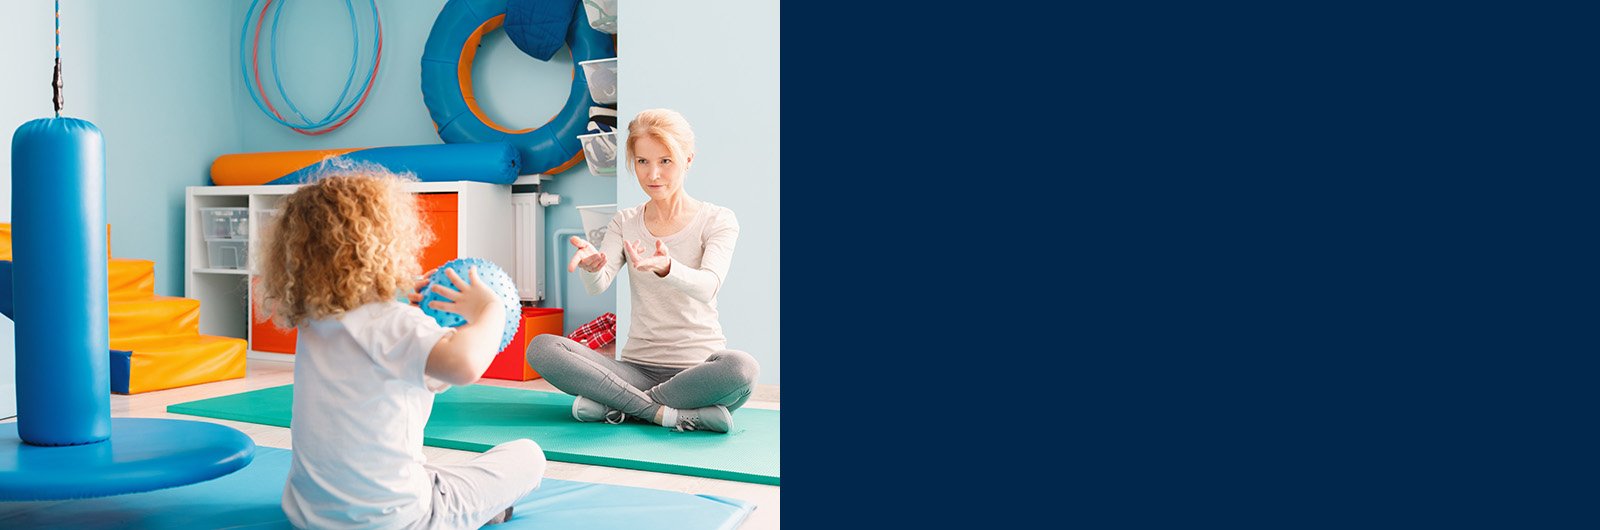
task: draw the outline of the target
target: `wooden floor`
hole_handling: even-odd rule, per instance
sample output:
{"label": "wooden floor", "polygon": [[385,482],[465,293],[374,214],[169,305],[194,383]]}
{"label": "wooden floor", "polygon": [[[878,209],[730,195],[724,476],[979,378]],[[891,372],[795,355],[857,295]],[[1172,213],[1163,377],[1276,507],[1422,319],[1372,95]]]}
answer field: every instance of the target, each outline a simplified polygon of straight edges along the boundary
{"label": "wooden floor", "polygon": [[[256,444],[261,446],[291,449],[290,430],[286,428],[166,413],[167,405],[293,383],[293,364],[250,358],[246,378],[128,396],[111,395],[112,417],[171,418],[212,422],[233,427],[252,437]],[[740,528],[751,530],[776,529],[779,525],[779,487],[697,477],[551,461],[545,475],[551,478],[652,488],[695,494],[710,494],[750,501],[759,506]],[[425,446],[423,450],[430,462],[445,463],[464,461],[479,453]],[[777,386],[759,386],[747,407],[762,409],[779,409]],[[484,379],[479,384],[536,390],[555,391],[553,387],[541,379],[524,382]]]}

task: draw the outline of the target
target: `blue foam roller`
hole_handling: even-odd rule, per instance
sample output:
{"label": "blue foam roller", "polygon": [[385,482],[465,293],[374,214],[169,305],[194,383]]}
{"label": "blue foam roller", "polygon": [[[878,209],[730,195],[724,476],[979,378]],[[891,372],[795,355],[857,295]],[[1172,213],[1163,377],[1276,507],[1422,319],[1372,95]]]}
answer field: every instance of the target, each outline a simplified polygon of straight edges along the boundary
{"label": "blue foam roller", "polygon": [[27,444],[50,446],[78,445],[104,441],[111,436],[109,393],[109,330],[104,141],[100,130],[94,124],[77,118],[34,119],[17,128],[12,143],[13,296],[22,302],[22,310],[14,310],[18,435]]}
{"label": "blue foam roller", "polygon": [[[376,164],[397,172],[409,172],[424,182],[474,181],[498,184],[511,184],[518,176],[521,166],[521,156],[515,146],[502,142],[381,147],[356,150],[340,156],[351,161]],[[320,163],[312,163],[305,167],[267,183],[271,185],[308,183],[320,175],[324,169]]]}
{"label": "blue foam roller", "polygon": [[470,282],[468,271],[469,267],[476,266],[480,280],[487,282],[489,288],[497,294],[505,308],[505,321],[499,350],[504,350],[511,342],[519,326],[520,312],[519,296],[514,282],[506,272],[494,263],[480,258],[459,258],[440,266],[430,278],[420,305],[424,313],[433,318],[440,325],[446,327],[459,327],[467,322],[461,315],[431,307],[431,301],[450,302],[432,290],[432,285],[441,285],[453,289],[457,288],[446,274],[445,270],[455,270],[462,280]]}

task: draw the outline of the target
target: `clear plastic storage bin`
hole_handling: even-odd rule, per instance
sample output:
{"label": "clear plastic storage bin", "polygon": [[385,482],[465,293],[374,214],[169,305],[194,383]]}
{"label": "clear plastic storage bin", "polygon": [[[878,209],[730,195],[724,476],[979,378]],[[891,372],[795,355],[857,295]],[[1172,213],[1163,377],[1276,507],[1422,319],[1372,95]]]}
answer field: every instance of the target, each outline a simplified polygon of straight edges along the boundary
{"label": "clear plastic storage bin", "polygon": [[247,239],[249,225],[247,208],[200,208],[204,238],[208,240],[217,239]]}
{"label": "clear plastic storage bin", "polygon": [[617,58],[607,58],[580,62],[586,76],[588,88],[593,100],[599,105],[616,105],[618,100],[617,93]]}
{"label": "clear plastic storage bin", "polygon": [[582,146],[589,169],[593,174],[601,176],[615,176],[617,172],[617,149],[616,134],[613,132],[588,134],[578,136]]}
{"label": "clear plastic storage bin", "polygon": [[219,239],[206,241],[210,268],[225,269],[245,269],[247,262],[249,245],[247,240],[241,239],[236,240]]}

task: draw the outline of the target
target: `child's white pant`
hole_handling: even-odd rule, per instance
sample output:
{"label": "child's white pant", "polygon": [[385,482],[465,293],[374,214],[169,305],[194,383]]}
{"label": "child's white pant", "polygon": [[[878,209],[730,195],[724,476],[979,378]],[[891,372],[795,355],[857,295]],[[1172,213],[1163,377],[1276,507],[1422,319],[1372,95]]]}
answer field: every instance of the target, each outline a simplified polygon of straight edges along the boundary
{"label": "child's white pant", "polygon": [[472,460],[462,463],[425,466],[432,476],[434,488],[430,512],[410,527],[417,529],[476,529],[527,494],[538,488],[547,464],[542,449],[533,440],[519,439],[500,444]]}

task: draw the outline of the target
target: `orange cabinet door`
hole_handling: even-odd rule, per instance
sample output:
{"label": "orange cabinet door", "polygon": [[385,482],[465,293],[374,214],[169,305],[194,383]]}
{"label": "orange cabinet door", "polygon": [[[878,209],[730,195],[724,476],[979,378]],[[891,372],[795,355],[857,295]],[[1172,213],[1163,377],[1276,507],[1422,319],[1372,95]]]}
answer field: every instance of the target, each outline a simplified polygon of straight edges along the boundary
{"label": "orange cabinet door", "polygon": [[[419,214],[434,236],[433,242],[423,249],[420,259],[422,269],[426,271],[436,268],[458,257],[458,195],[454,193],[418,193]],[[293,354],[297,330],[281,330],[270,322],[251,321],[251,349],[258,351]],[[252,276],[252,281],[258,280]]]}
{"label": "orange cabinet door", "polygon": [[419,210],[423,221],[427,224],[434,236],[433,242],[424,248],[420,260],[422,271],[429,271],[457,258],[458,240],[458,195],[454,193],[424,193],[418,195]]}
{"label": "orange cabinet door", "polygon": [[[249,349],[256,351],[293,354],[297,335],[297,329],[281,330],[270,321],[257,321],[252,317],[250,324],[251,328]],[[259,285],[260,276],[251,276],[252,288]],[[260,316],[260,308],[252,308],[252,315]]]}

